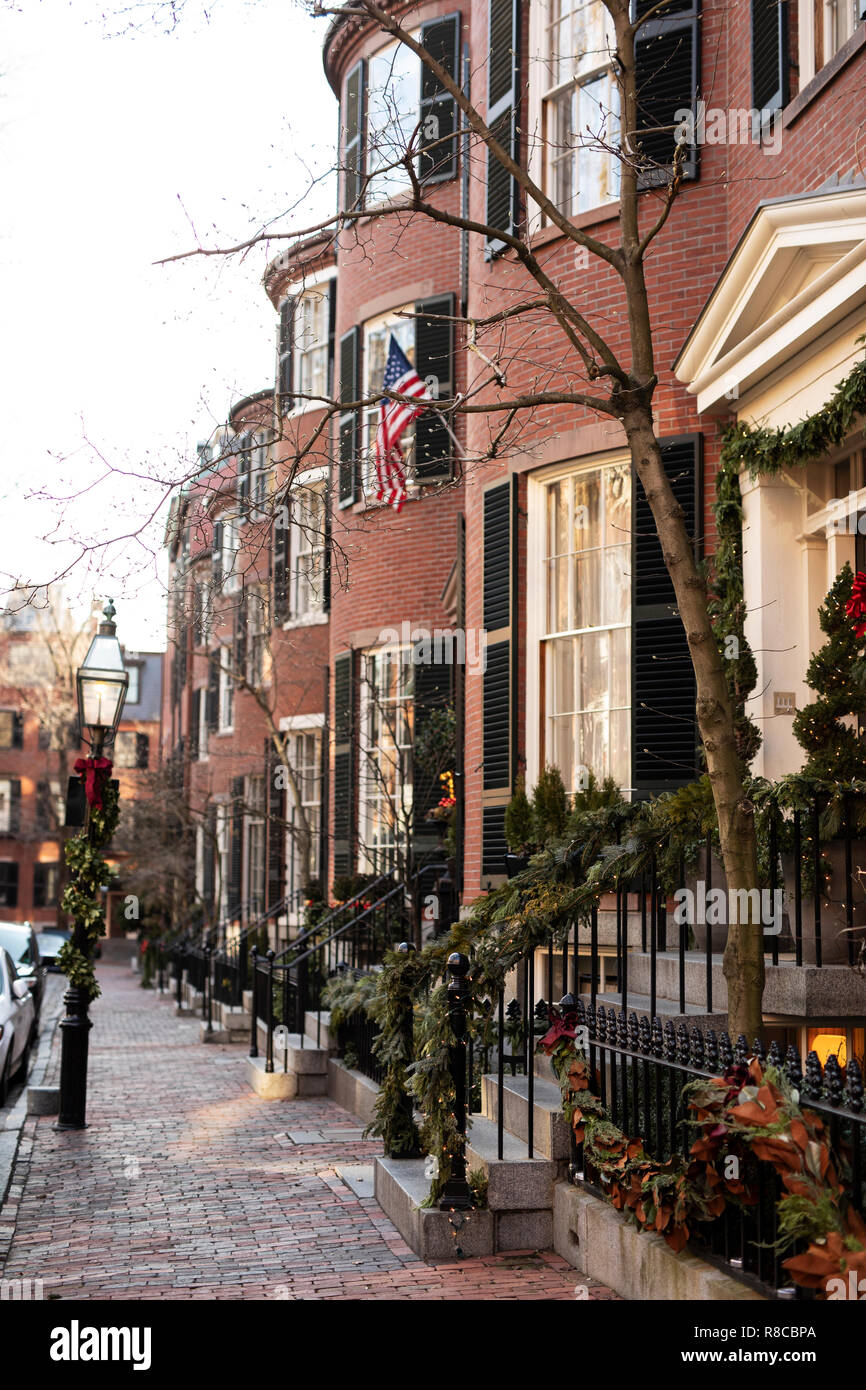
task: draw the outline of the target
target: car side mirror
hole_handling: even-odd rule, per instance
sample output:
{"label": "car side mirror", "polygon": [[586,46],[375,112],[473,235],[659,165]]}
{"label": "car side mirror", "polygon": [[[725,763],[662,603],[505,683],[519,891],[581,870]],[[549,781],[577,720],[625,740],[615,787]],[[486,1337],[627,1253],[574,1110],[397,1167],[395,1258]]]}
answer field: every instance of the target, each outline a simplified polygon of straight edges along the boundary
{"label": "car side mirror", "polygon": [[16,979],[12,985],[12,993],[17,999],[22,1000],[28,997],[30,990],[30,985],[29,981],[21,979]]}

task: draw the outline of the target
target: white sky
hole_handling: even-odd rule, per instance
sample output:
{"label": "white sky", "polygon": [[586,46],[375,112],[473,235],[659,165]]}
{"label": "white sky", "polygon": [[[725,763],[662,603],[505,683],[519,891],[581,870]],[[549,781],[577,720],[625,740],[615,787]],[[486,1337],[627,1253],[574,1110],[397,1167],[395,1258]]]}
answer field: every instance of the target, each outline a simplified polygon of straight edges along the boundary
{"label": "white sky", "polygon": [[[165,493],[152,479],[181,476],[182,462],[226,415],[231,402],[273,381],[276,316],[260,284],[264,266],[283,246],[278,241],[232,260],[198,258],[169,267],[155,267],[154,260],[197,245],[224,245],[241,240],[279,216],[278,229],[303,228],[334,210],[331,180],[307,197],[310,169],[324,176],[331,166],[339,113],[322,71],[321,44],[327,21],[314,21],[291,0],[214,0],[190,0],[174,33],[153,25],[128,33],[121,0],[0,0],[0,380],[4,385],[0,494],[0,591],[14,578],[45,583],[76,553],[66,538],[114,538],[139,527]],[[131,649],[164,646],[164,591],[157,574],[162,524],[154,524],[144,546],[134,541],[97,554],[68,581],[71,589],[115,597],[119,637]],[[144,476],[109,480],[80,495],[103,472],[99,455],[113,467]],[[51,499],[79,494],[62,515]]]}

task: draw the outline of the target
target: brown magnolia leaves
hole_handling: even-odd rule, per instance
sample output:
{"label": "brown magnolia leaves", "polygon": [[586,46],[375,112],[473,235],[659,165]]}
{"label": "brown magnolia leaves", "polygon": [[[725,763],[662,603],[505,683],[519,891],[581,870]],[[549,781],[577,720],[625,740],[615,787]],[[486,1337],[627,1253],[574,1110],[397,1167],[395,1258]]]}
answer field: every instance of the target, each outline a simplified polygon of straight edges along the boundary
{"label": "brown magnolia leaves", "polygon": [[612,1205],[633,1219],[640,1229],[658,1232],[674,1251],[682,1250],[689,1239],[689,1225],[721,1217],[729,1199],[744,1207],[757,1203],[757,1193],[745,1178],[748,1155],[773,1166],[785,1190],[778,1207],[779,1229],[794,1238],[808,1229],[809,1243],[805,1252],[782,1262],[794,1280],[805,1287],[827,1290],[829,1281],[853,1270],[866,1277],[866,1223],[848,1201],[821,1117],[811,1110],[801,1110],[780,1074],[756,1060],[730,1068],[723,1077],[694,1082],[685,1090],[698,1132],[686,1161],[677,1155],[662,1165],[647,1156],[641,1139],[627,1137],[611,1120],[591,1086],[593,1080],[586,1057],[563,1035],[547,1039],[577,1141],[601,1177]]}

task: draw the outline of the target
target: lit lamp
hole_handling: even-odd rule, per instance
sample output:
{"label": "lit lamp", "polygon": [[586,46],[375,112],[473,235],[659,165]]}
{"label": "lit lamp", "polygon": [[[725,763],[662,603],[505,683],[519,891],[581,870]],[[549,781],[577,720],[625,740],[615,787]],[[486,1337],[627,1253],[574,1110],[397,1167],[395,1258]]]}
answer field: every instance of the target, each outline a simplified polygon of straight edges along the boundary
{"label": "lit lamp", "polygon": [[[115,609],[110,598],[104,610],[104,621],[100,624],[76,677],[81,740],[90,744],[92,758],[100,759],[105,746],[113,743],[121,716],[129,681],[114,623]],[[92,1025],[89,1015],[89,995],[84,985],[71,983],[64,996],[65,1016],[60,1022],[61,1048],[59,1114],[56,1129],[72,1130],[85,1128],[89,1031]],[[72,944],[80,952],[90,956],[91,945],[84,923],[76,918],[73,924]],[[93,822],[88,808],[85,821],[88,835],[93,836]]]}
{"label": "lit lamp", "polygon": [[124,666],[121,648],[116,636],[115,611],[113,603],[110,598],[103,612],[105,617],[91,643],[82,665],[76,674],[79,720],[82,740],[90,744],[94,756],[99,756],[104,746],[113,743],[121,716],[129,682],[129,675]]}

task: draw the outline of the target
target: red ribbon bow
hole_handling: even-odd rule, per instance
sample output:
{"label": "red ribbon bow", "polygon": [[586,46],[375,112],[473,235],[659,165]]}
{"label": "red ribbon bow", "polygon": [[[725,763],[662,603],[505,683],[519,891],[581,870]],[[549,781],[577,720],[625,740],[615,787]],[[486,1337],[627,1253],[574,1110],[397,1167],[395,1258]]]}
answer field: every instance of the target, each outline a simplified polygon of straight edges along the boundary
{"label": "red ribbon bow", "polygon": [[88,757],[76,761],[74,765],[74,771],[85,779],[85,793],[88,804],[98,809],[103,809],[103,790],[112,770],[112,761],[103,757],[94,758]]}
{"label": "red ribbon bow", "polygon": [[846,602],[846,614],[854,623],[855,636],[859,638],[866,634],[866,572],[858,571],[854,579],[851,598]]}

